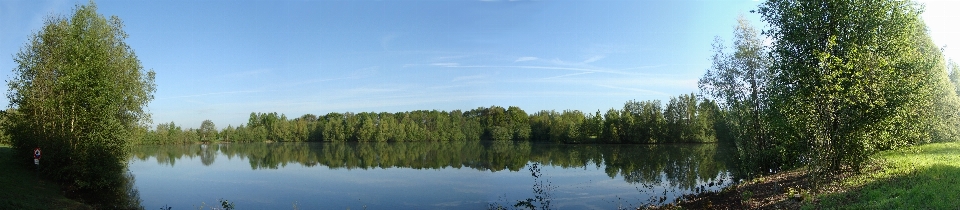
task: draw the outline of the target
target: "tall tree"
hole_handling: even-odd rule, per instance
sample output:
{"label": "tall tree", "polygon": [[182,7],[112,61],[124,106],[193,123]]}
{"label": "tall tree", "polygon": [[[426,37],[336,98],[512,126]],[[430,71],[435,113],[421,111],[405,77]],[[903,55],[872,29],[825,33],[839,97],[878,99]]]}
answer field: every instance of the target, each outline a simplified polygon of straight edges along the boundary
{"label": "tall tree", "polygon": [[770,60],[759,32],[741,15],[737,20],[737,25],[734,29],[734,35],[733,46],[729,49],[723,45],[723,40],[717,37],[713,43],[714,53],[712,60],[712,66],[699,81],[701,91],[717,100],[717,104],[725,113],[723,122],[730,126],[728,130],[738,150],[742,167],[747,169],[770,168],[776,165],[777,158],[770,157],[781,153],[772,149],[772,144],[767,133],[767,123],[765,115],[768,105],[766,90],[770,78],[769,71]]}
{"label": "tall tree", "polygon": [[825,1],[769,0],[761,5],[758,11],[763,19],[771,27],[765,32],[773,41],[772,54],[776,61],[772,63],[769,93],[771,105],[781,121],[771,123],[772,129],[782,133],[776,135],[783,142],[799,142],[800,148],[810,148],[810,154],[788,156],[781,159],[789,162],[809,161],[812,171],[819,175],[832,174],[846,168],[859,169],[873,151],[907,144],[929,138],[928,121],[923,120],[932,104],[935,88],[930,82],[932,69],[942,61],[937,50],[932,50],[926,42],[929,38],[921,19],[919,6],[911,1],[887,0],[837,0]]}
{"label": "tall tree", "polygon": [[[639,130],[638,134],[640,143],[666,143],[667,136],[665,119],[663,114],[664,112],[661,101],[657,100],[651,101],[643,101],[637,104],[636,110],[631,112],[635,112],[637,124],[639,125],[635,126]],[[630,109],[634,109],[634,107],[630,107]]]}
{"label": "tall tree", "polygon": [[200,137],[200,141],[203,142],[209,142],[214,141],[217,136],[217,132],[215,124],[210,120],[208,119],[202,122],[200,127],[198,130],[198,134]]}
{"label": "tall tree", "polygon": [[13,145],[20,157],[27,157],[36,146],[43,150],[42,173],[65,182],[79,190],[106,190],[122,183],[129,142],[135,129],[149,121],[149,114],[144,108],[153,98],[155,72],[145,71],[133,50],[123,41],[129,36],[123,30],[123,22],[115,16],[107,18],[97,13],[97,6],[92,1],[87,5],[76,6],[71,17],[53,16],[47,18],[43,26],[13,58],[17,66],[8,82],[10,107],[18,111],[7,112],[8,124],[5,128],[13,136]]}
{"label": "tall tree", "polygon": [[506,112],[509,121],[508,126],[512,132],[512,136],[514,140],[528,140],[530,137],[531,130],[529,122],[529,117],[526,112],[518,107],[514,106],[509,106]]}
{"label": "tall tree", "polygon": [[621,143],[622,130],[623,124],[622,119],[620,116],[620,112],[612,108],[605,113],[603,117],[604,121],[603,126],[602,137],[600,137],[601,141],[607,143]]}

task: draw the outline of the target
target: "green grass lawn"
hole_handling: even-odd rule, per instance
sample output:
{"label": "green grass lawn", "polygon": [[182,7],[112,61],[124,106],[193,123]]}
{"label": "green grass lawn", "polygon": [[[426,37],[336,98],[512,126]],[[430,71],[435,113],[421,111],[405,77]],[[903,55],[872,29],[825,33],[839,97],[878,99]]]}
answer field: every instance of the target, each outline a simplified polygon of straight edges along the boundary
{"label": "green grass lawn", "polygon": [[870,209],[956,209],[960,208],[960,143],[938,143],[882,152],[876,156],[881,166],[874,170],[841,181],[840,186],[848,190],[844,192],[827,194],[818,196],[819,200],[817,204],[804,206],[815,208]]}
{"label": "green grass lawn", "polygon": [[90,209],[89,206],[71,199],[65,197],[56,183],[38,178],[34,170],[31,159],[14,159],[12,147],[5,145],[0,145],[0,183],[0,209]]}

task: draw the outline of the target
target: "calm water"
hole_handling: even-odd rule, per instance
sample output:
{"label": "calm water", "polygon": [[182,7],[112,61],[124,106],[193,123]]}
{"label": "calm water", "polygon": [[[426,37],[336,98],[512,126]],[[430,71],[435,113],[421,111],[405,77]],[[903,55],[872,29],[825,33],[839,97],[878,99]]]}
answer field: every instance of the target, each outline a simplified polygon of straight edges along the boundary
{"label": "calm water", "polygon": [[[519,201],[539,196],[549,198],[551,209],[614,209],[618,207],[634,207],[662,197],[669,201],[680,195],[700,189],[715,190],[730,183],[732,174],[728,170],[731,151],[714,144],[645,145],[566,145],[519,142],[419,142],[415,143],[245,143],[202,145],[146,146],[136,149],[129,165],[145,209],[155,209],[166,205],[178,209],[191,209],[203,205],[216,206],[220,197],[231,201],[240,209],[293,209],[293,204],[302,209],[466,209],[482,209],[493,203],[511,207]],[[540,171],[530,170],[532,166]]]}

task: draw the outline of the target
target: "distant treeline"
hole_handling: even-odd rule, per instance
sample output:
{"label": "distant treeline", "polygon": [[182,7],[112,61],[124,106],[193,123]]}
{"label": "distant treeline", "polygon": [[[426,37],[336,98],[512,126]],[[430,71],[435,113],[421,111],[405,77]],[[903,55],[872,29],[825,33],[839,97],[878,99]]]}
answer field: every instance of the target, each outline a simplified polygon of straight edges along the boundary
{"label": "distant treeline", "polygon": [[143,128],[138,142],[142,144],[183,144],[203,142],[265,142],[276,141],[293,142],[316,141],[339,142],[359,142],[461,141],[496,140],[535,141],[573,143],[665,143],[688,142],[717,142],[716,129],[724,128],[715,117],[721,114],[713,101],[700,98],[692,93],[671,98],[665,107],[659,100],[645,101],[627,101],[622,109],[610,109],[604,113],[586,113],[576,110],[552,111],[541,111],[530,114],[518,107],[512,106],[505,108],[498,106],[482,107],[466,111],[456,110],[450,111],[422,110],[394,113],[381,112],[341,113],[331,113],[321,116],[310,114],[291,119],[283,114],[273,113],[251,113],[248,122],[235,127],[231,125],[217,131],[212,121],[207,120],[201,123],[200,129],[184,129],[173,122],[159,124],[154,130]]}

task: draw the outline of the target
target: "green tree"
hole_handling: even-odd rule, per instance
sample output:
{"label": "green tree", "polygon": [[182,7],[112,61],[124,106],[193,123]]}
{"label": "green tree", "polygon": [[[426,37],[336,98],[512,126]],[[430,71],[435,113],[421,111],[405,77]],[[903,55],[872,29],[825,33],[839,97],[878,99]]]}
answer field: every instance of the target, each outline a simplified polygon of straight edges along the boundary
{"label": "green tree", "polygon": [[857,171],[871,154],[876,151],[928,140],[932,132],[929,119],[936,116],[933,109],[938,83],[931,83],[938,77],[935,69],[943,63],[942,56],[930,40],[920,16],[919,6],[911,1],[885,0],[845,0],[823,1],[769,0],[761,5],[758,11],[770,28],[765,32],[772,41],[771,53],[776,59],[771,66],[769,94],[776,121],[771,122],[771,131],[777,131],[775,147],[794,145],[800,146],[774,150],[787,151],[798,148],[809,148],[809,154],[791,154],[780,157],[783,165],[809,161],[810,169],[817,175],[834,174],[847,167]]}
{"label": "green tree", "polygon": [[702,99],[696,107],[696,118],[692,123],[694,124],[693,135],[694,142],[717,142],[717,132],[714,126],[715,126],[717,120],[716,115],[718,109],[715,102],[707,99]]}
{"label": "green tree", "polygon": [[940,50],[933,42],[925,30],[918,34],[917,40],[919,40],[921,52],[924,56],[925,61],[929,66],[926,67],[925,77],[921,84],[927,85],[926,89],[930,95],[926,95],[921,99],[929,99],[928,103],[922,103],[916,108],[920,113],[919,117],[921,121],[920,126],[914,127],[923,130],[920,132],[929,135],[927,138],[921,138],[913,143],[928,143],[933,142],[956,141],[960,138],[960,97],[956,93],[954,84],[951,81],[948,71],[955,71],[957,67],[953,60],[948,63],[943,62],[944,58]]}
{"label": "green tree", "polygon": [[602,135],[600,138],[600,142],[611,143],[621,143],[622,130],[622,119],[618,110],[611,108],[604,114],[603,118],[604,118]]}
{"label": "green tree", "polygon": [[647,140],[645,143],[668,143],[668,136],[666,124],[666,120],[663,114],[664,112],[662,107],[662,103],[658,100],[654,100],[652,101],[646,101],[641,103],[641,113],[640,117],[643,121],[640,126],[646,131],[643,132],[644,136]]}
{"label": "green tree", "polygon": [[201,124],[200,128],[198,129],[198,133],[201,142],[208,142],[215,141],[217,136],[217,132],[215,124],[210,120],[208,119],[209,120],[204,120]]}
{"label": "green tree", "polygon": [[483,135],[484,129],[481,124],[481,119],[478,112],[471,110],[472,111],[463,112],[461,120],[461,132],[463,133],[466,140],[476,141],[481,140]]}
{"label": "green tree", "polygon": [[594,114],[587,114],[584,121],[578,125],[579,135],[574,142],[594,143],[601,135],[603,123],[603,119],[601,114],[599,110]]}
{"label": "green tree", "polygon": [[947,69],[949,73],[949,78],[953,88],[954,88],[956,94],[960,96],[960,67],[956,62],[951,59],[948,63],[947,68]]}
{"label": "green tree", "polygon": [[[280,114],[279,118],[277,118],[271,129],[274,137],[270,140],[279,141],[292,141],[292,127],[291,125],[292,123],[284,114]],[[277,113],[272,113],[275,115]]]}
{"label": "green tree", "polygon": [[719,37],[714,41],[713,47],[715,52],[712,58],[712,66],[699,81],[699,85],[702,92],[716,99],[720,109],[727,113],[722,120],[729,127],[725,130],[732,132],[726,135],[731,137],[737,148],[743,168],[753,170],[774,167],[780,158],[771,157],[782,152],[772,150],[772,144],[766,131],[768,127],[766,113],[769,104],[766,91],[770,76],[769,71],[770,60],[759,33],[746,19],[741,16],[737,19],[738,24],[734,30],[734,38],[732,47],[733,52],[729,52]]}
{"label": "green tree", "polygon": [[661,140],[672,143],[684,141],[687,134],[688,120],[688,113],[686,107],[688,105],[685,94],[678,97],[671,97],[667,104],[666,108],[663,113],[666,126],[664,132],[666,132],[666,138]]}
{"label": "green tree", "polygon": [[333,141],[335,142],[346,141],[347,139],[346,129],[343,122],[344,116],[338,113],[328,113],[325,118],[325,122],[324,127],[322,131],[323,141]]}
{"label": "green tree", "polygon": [[377,126],[377,131],[375,135],[374,140],[378,142],[385,142],[391,140],[396,141],[396,131],[398,127],[398,123],[394,117],[394,115],[390,113],[383,112],[379,114],[380,123]]}
{"label": "green tree", "polygon": [[507,108],[506,114],[509,119],[509,124],[508,126],[512,132],[512,136],[514,140],[522,140],[524,141],[529,140],[531,131],[528,114],[523,110],[515,106],[511,106]]}
{"label": "green tree", "polygon": [[6,121],[8,121],[8,116],[7,118],[8,113],[13,114],[12,112],[17,112],[13,109],[8,109],[0,113],[0,144],[7,144],[7,145],[11,144],[11,138],[7,131],[2,127],[4,127],[10,124],[11,123]]}
{"label": "green tree", "polygon": [[219,133],[219,137],[220,141],[233,142],[236,138],[237,128],[235,128],[231,125],[228,125],[228,126],[222,129]]}
{"label": "green tree", "polygon": [[124,41],[128,36],[123,30],[123,22],[115,16],[107,18],[97,13],[97,6],[91,2],[87,5],[76,6],[71,17],[52,16],[47,18],[43,26],[13,58],[17,66],[8,82],[10,107],[18,112],[7,112],[6,130],[12,135],[13,145],[19,157],[28,157],[34,147],[43,149],[42,174],[65,182],[73,188],[83,191],[96,191],[114,189],[122,184],[126,163],[129,142],[136,128],[149,122],[149,115],[144,108],[153,98],[155,72],[145,71],[134,52]]}
{"label": "green tree", "polygon": [[558,115],[553,115],[551,119],[550,135],[553,142],[579,142],[583,136],[582,134],[581,125],[587,121],[586,115],[582,112],[578,110],[565,110]]}
{"label": "green tree", "polygon": [[630,124],[626,126],[627,140],[633,143],[664,143],[667,135],[665,124],[664,112],[660,100],[653,100],[651,101],[629,101],[624,104],[623,112],[627,113],[622,117],[629,119]]}
{"label": "green tree", "polygon": [[358,128],[356,128],[358,141],[373,141],[376,139],[374,138],[376,131],[376,115],[373,113],[369,113],[365,112],[357,115],[359,119]]}

